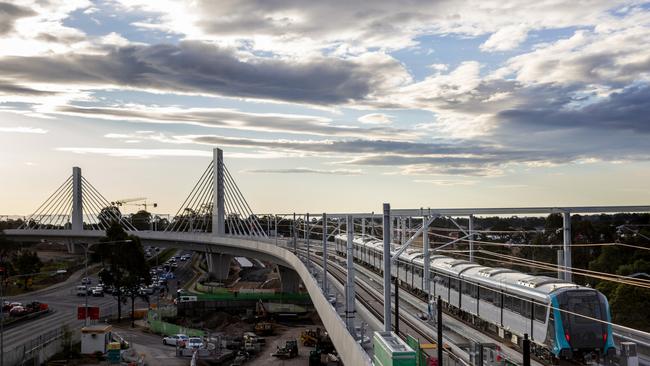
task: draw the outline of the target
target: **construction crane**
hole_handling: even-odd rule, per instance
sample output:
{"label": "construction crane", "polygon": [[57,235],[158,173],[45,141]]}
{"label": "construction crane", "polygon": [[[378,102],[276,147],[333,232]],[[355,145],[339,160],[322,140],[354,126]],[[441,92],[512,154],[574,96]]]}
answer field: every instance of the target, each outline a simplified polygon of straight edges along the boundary
{"label": "construction crane", "polygon": [[[139,197],[137,198],[133,198],[123,199],[112,202],[111,203],[112,205],[117,206],[132,206],[143,207],[145,211],[149,212],[148,211],[147,209],[149,205],[153,206],[155,208],[157,207],[157,203],[148,203],[146,197]],[[139,202],[142,201],[141,203],[133,203],[135,202]]]}

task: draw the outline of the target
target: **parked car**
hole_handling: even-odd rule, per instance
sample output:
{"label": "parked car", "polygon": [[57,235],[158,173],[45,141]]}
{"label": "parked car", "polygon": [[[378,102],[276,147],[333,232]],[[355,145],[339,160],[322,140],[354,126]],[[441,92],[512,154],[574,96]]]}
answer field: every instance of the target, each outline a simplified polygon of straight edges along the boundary
{"label": "parked car", "polygon": [[13,306],[9,311],[9,315],[12,316],[19,316],[23,315],[27,313],[27,310],[22,306]]}
{"label": "parked car", "polygon": [[81,284],[83,285],[87,285],[92,283],[92,282],[91,278],[87,277],[85,277],[81,279]]}
{"label": "parked car", "polygon": [[190,338],[186,335],[182,334],[174,334],[176,335],[168,336],[163,338],[163,344],[166,345],[170,345],[182,347],[186,347],[185,346]]}
{"label": "parked car", "polygon": [[102,288],[100,287],[95,287],[91,289],[91,292],[92,296],[98,297],[101,296],[103,297],[104,296],[104,292]]}
{"label": "parked car", "polygon": [[196,337],[192,337],[188,340],[186,348],[193,349],[200,349],[204,348],[204,344],[201,339],[201,338]]}

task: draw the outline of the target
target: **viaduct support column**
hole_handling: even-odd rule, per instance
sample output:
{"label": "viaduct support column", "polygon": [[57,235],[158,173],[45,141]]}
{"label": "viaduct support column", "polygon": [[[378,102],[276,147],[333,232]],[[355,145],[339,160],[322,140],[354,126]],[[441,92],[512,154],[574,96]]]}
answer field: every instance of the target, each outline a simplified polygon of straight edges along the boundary
{"label": "viaduct support column", "polygon": [[299,291],[300,278],[298,274],[292,269],[284,266],[278,265],[279,272],[281,284],[281,291],[284,293],[295,293]]}
{"label": "viaduct support column", "polygon": [[232,256],[227,254],[213,253],[205,252],[208,271],[210,275],[220,282],[227,280],[229,273]]}
{"label": "viaduct support column", "polygon": [[572,266],[571,251],[571,216],[570,212],[563,212],[563,242],[565,275],[564,278],[567,281],[572,282],[572,274],[571,270]]}
{"label": "viaduct support column", "polygon": [[212,225],[212,231],[215,236],[225,236],[225,216],[224,201],[225,195],[224,176],[223,153],[221,149],[215,148],[213,151],[213,202]]}

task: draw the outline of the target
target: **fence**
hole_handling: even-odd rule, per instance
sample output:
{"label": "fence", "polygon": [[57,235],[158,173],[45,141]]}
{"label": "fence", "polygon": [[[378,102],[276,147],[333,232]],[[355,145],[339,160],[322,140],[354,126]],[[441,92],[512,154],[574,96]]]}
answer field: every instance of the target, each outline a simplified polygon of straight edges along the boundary
{"label": "fence", "polygon": [[158,320],[158,316],[155,311],[149,310],[147,319],[150,329],[155,333],[161,334],[167,336],[177,334],[185,334],[191,337],[202,337],[206,334],[203,331],[195,329],[184,327],[174,324]]}
{"label": "fence", "polygon": [[73,344],[80,341],[80,330],[71,328],[69,329],[62,327],[33,338],[27,341],[11,350],[4,352],[2,356],[4,361],[4,366],[26,365],[30,364],[39,365],[58,352],[62,351],[65,343]]}

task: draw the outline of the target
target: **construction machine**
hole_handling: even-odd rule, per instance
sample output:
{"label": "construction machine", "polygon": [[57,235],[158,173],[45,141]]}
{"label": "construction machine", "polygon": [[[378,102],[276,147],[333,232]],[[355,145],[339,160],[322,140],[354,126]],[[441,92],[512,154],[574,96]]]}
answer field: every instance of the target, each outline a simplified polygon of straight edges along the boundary
{"label": "construction machine", "polygon": [[284,347],[278,347],[276,352],[271,354],[271,356],[276,357],[280,359],[289,359],[294,358],[298,356],[298,345],[296,339],[287,340]]}

